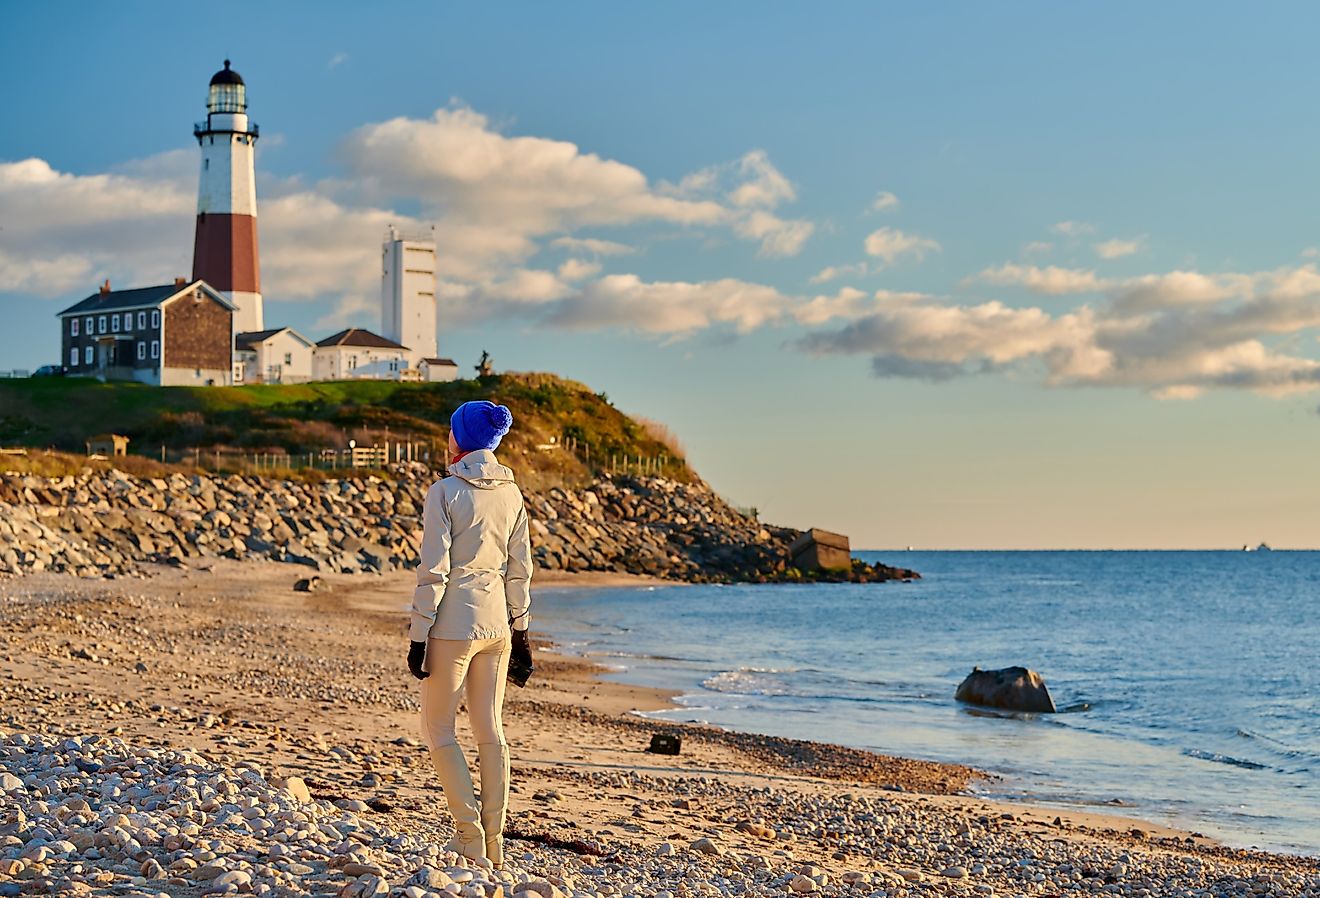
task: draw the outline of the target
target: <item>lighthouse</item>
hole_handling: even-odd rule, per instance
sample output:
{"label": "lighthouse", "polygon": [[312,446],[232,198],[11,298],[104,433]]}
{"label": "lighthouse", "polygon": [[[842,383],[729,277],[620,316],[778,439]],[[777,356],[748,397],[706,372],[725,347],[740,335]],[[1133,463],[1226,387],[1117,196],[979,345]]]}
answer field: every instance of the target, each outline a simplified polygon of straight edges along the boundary
{"label": "lighthouse", "polygon": [[194,134],[199,143],[202,155],[192,278],[204,280],[235,304],[234,333],[262,331],[264,323],[260,282],[254,170],[254,147],[259,134],[256,124],[250,124],[246,110],[246,87],[243,79],[226,58],[223,68],[210,79],[206,122],[195,125]]}

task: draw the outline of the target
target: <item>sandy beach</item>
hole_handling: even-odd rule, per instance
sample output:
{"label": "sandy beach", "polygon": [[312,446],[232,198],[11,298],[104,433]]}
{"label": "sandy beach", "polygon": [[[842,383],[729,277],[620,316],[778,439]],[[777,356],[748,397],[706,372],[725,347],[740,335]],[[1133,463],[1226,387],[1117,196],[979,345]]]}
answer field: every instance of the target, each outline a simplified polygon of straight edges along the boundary
{"label": "sandy beach", "polygon": [[[30,893],[168,895],[241,892],[284,895],[495,894],[674,897],[714,894],[1023,895],[1102,893],[1141,895],[1320,895],[1320,864],[1311,859],[1232,850],[1195,836],[1116,817],[994,804],[969,794],[979,772],[962,766],[887,757],[837,746],[653,722],[630,713],[666,707],[666,692],[603,681],[596,666],[539,648],[537,674],[526,690],[511,689],[505,715],[515,768],[507,870],[472,870],[438,849],[450,834],[439,788],[417,730],[415,684],[405,669],[405,614],[412,574],[322,576],[318,590],[296,593],[297,565],[207,560],[192,568],[154,567],[146,578],[90,579],[43,573],[1,582],[0,743],[6,798],[0,817],[0,896]],[[153,781],[156,796],[172,796],[186,779],[221,782],[209,804],[195,782],[186,797],[143,807],[144,795],[105,779],[134,760],[140,772],[129,783]],[[541,589],[646,583],[640,577],[556,574],[537,581]],[[683,753],[673,758],[645,752],[651,733],[677,730],[683,732]],[[147,819],[172,807],[174,824]],[[460,715],[460,742],[473,743]]]}

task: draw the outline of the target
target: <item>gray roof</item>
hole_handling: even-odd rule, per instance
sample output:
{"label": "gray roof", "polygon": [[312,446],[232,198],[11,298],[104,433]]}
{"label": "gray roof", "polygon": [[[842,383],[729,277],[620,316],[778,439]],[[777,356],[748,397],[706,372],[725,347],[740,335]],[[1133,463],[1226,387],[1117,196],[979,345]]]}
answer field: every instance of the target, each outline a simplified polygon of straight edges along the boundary
{"label": "gray roof", "polygon": [[61,316],[76,314],[87,314],[143,307],[158,307],[168,300],[197,286],[202,286],[216,299],[233,311],[235,306],[203,281],[194,281],[182,285],[175,283],[157,286],[95,293],[57,314]]}
{"label": "gray roof", "polygon": [[287,331],[293,336],[304,343],[309,347],[313,346],[312,342],[290,327],[287,326],[260,331],[235,334],[235,345],[238,350],[250,350],[274,336]]}
{"label": "gray roof", "polygon": [[382,336],[361,328],[348,328],[317,343],[317,347],[346,346],[357,346],[403,350],[407,348]]}
{"label": "gray roof", "polygon": [[235,335],[235,347],[241,349],[248,349],[257,344],[261,343],[284,330],[286,328],[277,328],[260,331],[239,333]]}
{"label": "gray roof", "polygon": [[421,361],[429,365],[446,366],[452,366],[457,367],[457,363],[454,360],[446,358],[426,358]]}

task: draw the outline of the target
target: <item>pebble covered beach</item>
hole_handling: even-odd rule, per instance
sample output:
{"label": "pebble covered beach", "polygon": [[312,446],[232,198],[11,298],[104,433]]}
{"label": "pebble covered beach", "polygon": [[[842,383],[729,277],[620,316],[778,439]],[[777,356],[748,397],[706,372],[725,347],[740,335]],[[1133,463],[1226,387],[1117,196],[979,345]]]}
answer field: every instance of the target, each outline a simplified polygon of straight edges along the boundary
{"label": "pebble covered beach", "polygon": [[673,758],[644,752],[651,732],[676,729],[628,713],[665,706],[663,692],[601,681],[591,665],[540,651],[538,673],[527,690],[511,690],[506,716],[515,767],[507,865],[497,872],[442,850],[451,833],[439,788],[416,730],[416,686],[403,665],[408,574],[326,576],[315,593],[295,593],[290,565],[209,559],[195,567],[152,567],[144,579],[87,579],[45,572],[0,582],[0,897],[30,894],[149,896],[223,894],[498,898],[532,892],[541,898],[666,898],[726,895],[985,896],[1089,894],[1148,896],[1320,895],[1320,861],[1226,848],[1204,838],[1118,818],[991,803],[974,795],[978,772],[965,767],[885,757],[821,743],[683,727],[683,752]]}

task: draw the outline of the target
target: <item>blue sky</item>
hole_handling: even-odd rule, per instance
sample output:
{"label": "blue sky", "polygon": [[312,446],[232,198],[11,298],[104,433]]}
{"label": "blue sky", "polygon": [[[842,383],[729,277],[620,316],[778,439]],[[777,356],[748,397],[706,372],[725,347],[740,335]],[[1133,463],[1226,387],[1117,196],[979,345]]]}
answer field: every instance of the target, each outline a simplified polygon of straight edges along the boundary
{"label": "blue sky", "polygon": [[858,546],[1011,547],[1317,545],[1317,335],[1320,313],[1316,90],[1311,41],[1320,13],[1303,3],[1249,9],[1221,4],[531,4],[225,4],[223,12],[186,4],[126,3],[68,14],[45,4],[9,5],[0,45],[10,124],[0,142],[0,368],[38,366],[56,355],[55,313],[108,277],[119,287],[159,282],[189,270],[197,156],[190,125],[203,116],[206,81],[227,55],[248,81],[251,117],[260,124],[258,180],[266,318],[317,338],[348,324],[377,328],[378,239],[387,222],[438,228],[443,304],[440,349],[467,365],[488,348],[500,369],[556,371],[606,391],[621,408],[664,421],[681,434],[697,467],[721,492],[779,522],[844,530]]}

